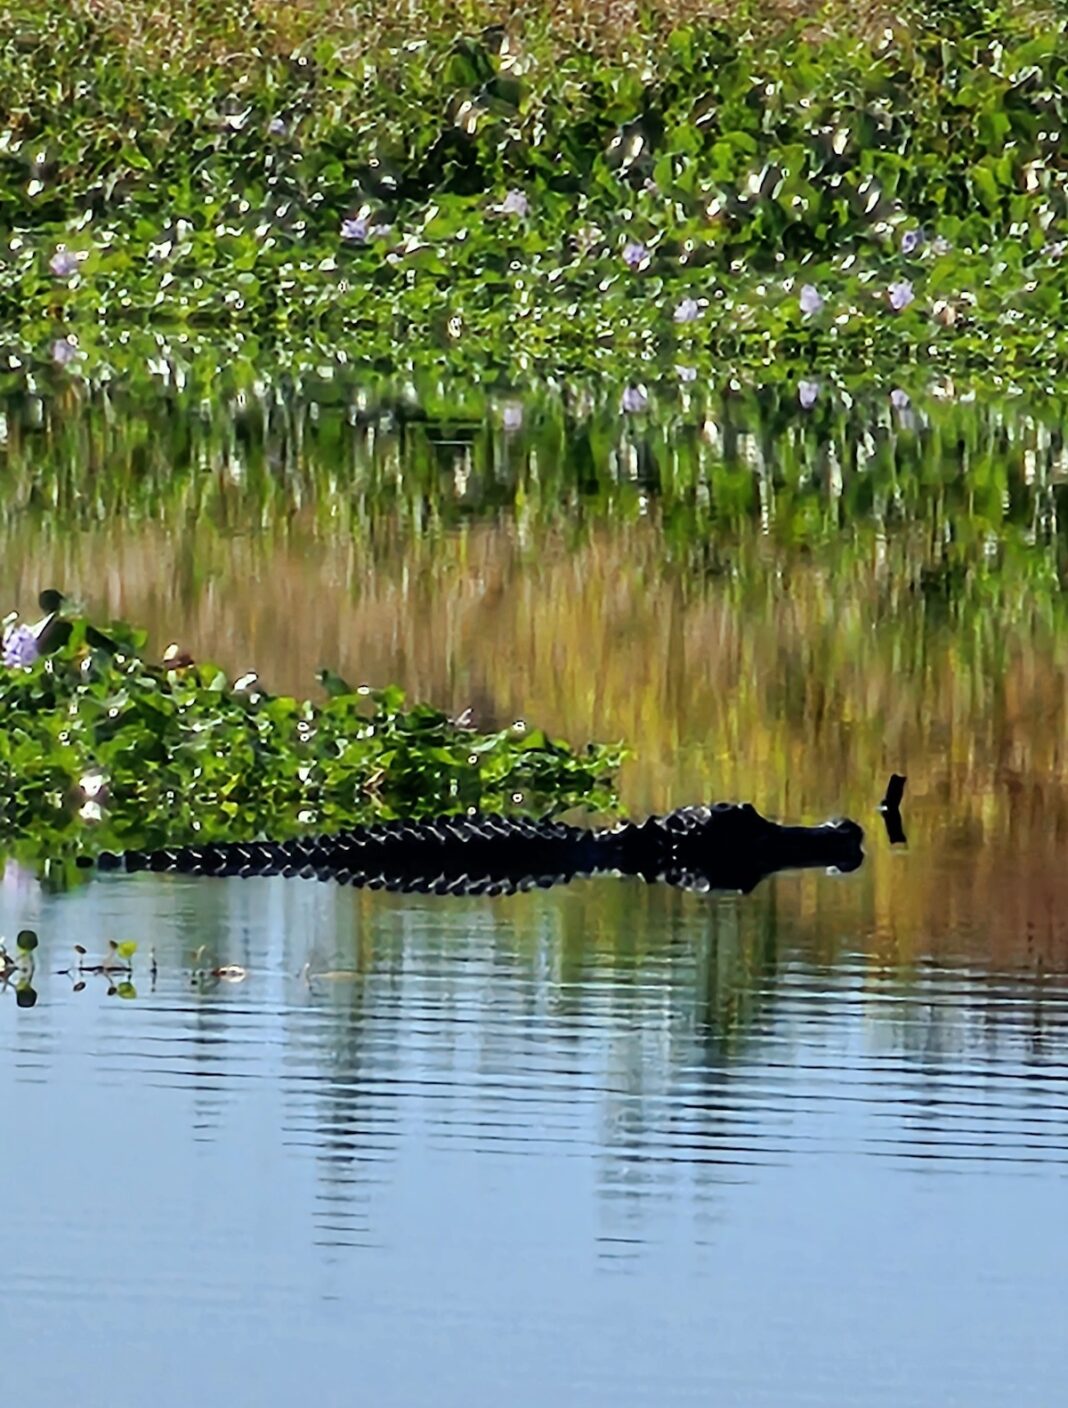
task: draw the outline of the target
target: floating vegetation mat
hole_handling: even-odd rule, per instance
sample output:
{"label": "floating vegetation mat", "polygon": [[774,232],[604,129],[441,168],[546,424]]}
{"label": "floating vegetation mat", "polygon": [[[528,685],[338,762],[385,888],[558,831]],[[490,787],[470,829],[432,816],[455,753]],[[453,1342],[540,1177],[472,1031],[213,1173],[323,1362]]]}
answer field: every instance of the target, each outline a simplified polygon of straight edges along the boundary
{"label": "floating vegetation mat", "polygon": [[435,363],[464,370],[604,367],[626,380],[652,364],[687,382],[725,365],[893,365],[917,356],[944,368],[995,367],[1041,377],[1067,366],[1068,174],[1062,157],[1068,54],[1064,18],[966,7],[861,37],[785,27],[772,43],[747,12],[737,23],[703,20],[605,51],[566,41],[536,19],[481,28],[449,15],[412,33],[378,22],[361,35],[334,18],[282,26],[235,3],[197,9],[168,41],[149,6],[47,0],[13,7],[0,39],[0,316],[43,356],[72,365],[107,327],[229,328],[270,341],[312,336],[373,366]]}
{"label": "floating vegetation mat", "polygon": [[354,688],[327,669],[321,675],[322,703],[269,694],[253,673],[232,681],[219,669],[174,652],[158,666],[142,657],[143,635],[118,622],[105,633],[83,618],[57,615],[31,626],[7,619],[0,676],[0,848],[4,853],[67,872],[73,855],[114,848],[336,830],[359,821],[469,811],[551,813],[581,804],[601,812],[614,807],[613,775],[624,754],[619,746],[590,745],[577,750],[518,720],[506,728],[485,733],[426,704],[409,705],[400,688]]}

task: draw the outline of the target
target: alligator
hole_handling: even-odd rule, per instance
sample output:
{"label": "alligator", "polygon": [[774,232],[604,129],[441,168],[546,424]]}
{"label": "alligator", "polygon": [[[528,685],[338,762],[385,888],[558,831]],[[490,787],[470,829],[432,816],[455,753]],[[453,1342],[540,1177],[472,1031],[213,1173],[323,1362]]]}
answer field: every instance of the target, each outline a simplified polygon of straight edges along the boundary
{"label": "alligator", "polygon": [[501,894],[564,883],[578,876],[617,873],[702,892],[729,890],[747,893],[768,876],[781,870],[820,867],[847,873],[861,866],[863,830],[855,821],[839,819],[812,826],[786,826],[766,819],[749,804],[720,803],[709,806],[689,806],[638,823],[624,822],[608,828],[584,828],[549,819],[532,820],[496,815],[443,816],[432,820],[375,823],[325,835],[282,841],[230,842],[100,854],[94,863],[102,870],[173,872],[202,876],[301,876],[374,889],[442,894]]}

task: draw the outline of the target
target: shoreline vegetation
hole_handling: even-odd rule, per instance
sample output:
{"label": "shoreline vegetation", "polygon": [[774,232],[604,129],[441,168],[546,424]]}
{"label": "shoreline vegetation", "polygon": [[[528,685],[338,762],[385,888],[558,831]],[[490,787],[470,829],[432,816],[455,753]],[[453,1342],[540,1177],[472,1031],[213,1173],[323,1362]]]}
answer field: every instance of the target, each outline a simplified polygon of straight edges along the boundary
{"label": "shoreline vegetation", "polygon": [[[232,680],[216,665],[197,662],[173,646],[158,665],[144,658],[145,634],[117,621],[103,634],[83,617],[46,616],[37,630],[11,613],[4,621],[0,665],[0,870],[5,853],[69,878],[75,854],[211,840],[281,839],[375,820],[410,819],[477,811],[552,814],[577,806],[609,814],[618,807],[614,777],[626,753],[621,745],[590,745],[577,750],[521,720],[491,732],[479,731],[468,715],[454,718],[425,704],[409,705],[400,687],[354,687],[327,668],[318,673],[325,699],[318,704],[268,692],[254,671]],[[60,644],[45,646],[59,623]]]}
{"label": "shoreline vegetation", "polygon": [[1068,111],[1068,21],[1043,7],[916,6],[904,21],[885,21],[879,10],[756,6],[720,17],[697,2],[672,9],[566,5],[504,15],[492,6],[420,6],[380,13],[369,6],[142,3],[138,0],[15,0],[0,16],[0,355],[89,368],[97,351],[147,328],[176,339],[205,332],[255,339],[260,347],[312,347],[384,371],[430,366],[517,378],[576,372],[689,381],[722,375],[725,367],[806,371],[924,364],[938,371],[1050,380],[1068,369],[1068,177],[1063,130]]}

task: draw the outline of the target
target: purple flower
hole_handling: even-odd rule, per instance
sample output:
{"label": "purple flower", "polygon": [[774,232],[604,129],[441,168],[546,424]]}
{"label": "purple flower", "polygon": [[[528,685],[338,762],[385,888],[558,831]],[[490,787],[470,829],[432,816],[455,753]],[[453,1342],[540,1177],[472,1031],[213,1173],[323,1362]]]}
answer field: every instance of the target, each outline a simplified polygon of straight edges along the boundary
{"label": "purple flower", "polygon": [[701,311],[700,304],[693,298],[685,297],[674,310],[673,319],[675,323],[680,324],[693,322],[700,317]]}
{"label": "purple flower", "polygon": [[1068,242],[1062,240],[1048,243],[1044,246],[1042,253],[1053,260],[1060,260],[1064,255],[1068,246]]}
{"label": "purple flower", "polygon": [[39,658],[39,650],[37,640],[32,630],[23,623],[12,627],[5,633],[2,646],[2,661],[5,666],[28,668]]}
{"label": "purple flower", "polygon": [[902,252],[906,255],[910,255],[916,252],[924,242],[924,235],[922,229],[914,228],[905,232],[902,237],[901,244]]}
{"label": "purple flower", "polygon": [[523,422],[523,406],[516,402],[507,402],[502,409],[502,427],[508,433],[514,433],[521,429]]}
{"label": "purple flower", "polygon": [[806,315],[814,315],[819,313],[824,305],[824,301],[816,287],[810,284],[804,284],[800,291],[799,300],[801,312]]}
{"label": "purple flower", "polygon": [[342,240],[354,242],[362,242],[366,240],[369,232],[368,220],[363,215],[354,217],[347,217],[342,220],[340,235]]}
{"label": "purple flower", "polygon": [[901,280],[890,284],[888,290],[888,296],[891,307],[898,312],[902,311],[912,303],[915,297],[911,282],[907,280]]}
{"label": "purple flower", "polygon": [[68,278],[76,272],[78,267],[78,260],[76,255],[71,251],[65,248],[60,248],[54,253],[49,262],[49,268],[54,275],[59,278]]}
{"label": "purple flower", "polygon": [[910,404],[910,398],[907,392],[899,388],[894,388],[890,394],[890,400],[892,405],[895,409],[902,410],[907,409]]}
{"label": "purple flower", "polygon": [[820,382],[812,380],[801,380],[798,385],[798,397],[801,408],[807,411],[813,407],[818,397],[820,389]]}
{"label": "purple flower", "polygon": [[680,381],[685,384],[695,382],[697,378],[697,372],[696,368],[685,365],[676,365],[675,370]]}
{"label": "purple flower", "polygon": [[623,260],[633,271],[638,269],[649,259],[649,252],[646,246],[640,242],[630,241],[624,247],[622,253]]}
{"label": "purple flower", "polygon": [[513,189],[508,191],[500,207],[501,214],[522,217],[528,216],[529,211],[529,202],[525,193],[517,189]]}
{"label": "purple flower", "polygon": [[645,411],[648,407],[648,394],[645,386],[639,385],[637,386],[629,386],[623,390],[621,403],[623,410],[629,413],[639,413]]}
{"label": "purple flower", "polygon": [[78,350],[74,342],[67,338],[54,340],[51,349],[51,354],[54,363],[59,366],[67,366],[77,358]]}
{"label": "purple flower", "polygon": [[279,116],[275,116],[270,121],[268,125],[268,134],[275,137],[280,137],[286,135],[286,124],[283,118]]}

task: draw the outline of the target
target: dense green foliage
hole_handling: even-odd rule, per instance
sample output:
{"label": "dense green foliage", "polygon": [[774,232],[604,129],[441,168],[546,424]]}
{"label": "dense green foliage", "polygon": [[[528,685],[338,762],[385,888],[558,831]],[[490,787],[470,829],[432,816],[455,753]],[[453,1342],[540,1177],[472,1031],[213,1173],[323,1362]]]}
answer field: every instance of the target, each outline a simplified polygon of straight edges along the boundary
{"label": "dense green foliage", "polygon": [[79,619],[64,650],[24,666],[0,665],[0,844],[14,855],[59,860],[72,851],[214,839],[286,836],[391,816],[419,817],[474,808],[486,811],[552,811],[580,803],[603,809],[614,805],[611,775],[621,759],[621,748],[590,745],[580,753],[519,721],[498,732],[480,733],[426,705],[408,706],[400,689],[354,689],[328,670],[321,677],[328,697],[322,705],[269,694],[251,674],[233,683],[214,665],[152,666],[137,653],[143,637],[122,626],[108,627],[119,654],[87,645],[85,619]]}
{"label": "dense green foliage", "polygon": [[[288,53],[248,43],[238,63],[220,47],[170,64],[101,22],[94,8],[45,0],[10,6],[0,36],[0,230],[0,311],[43,354],[60,331],[91,347],[99,325],[235,326],[272,341],[312,337],[368,364],[438,361],[455,368],[613,365],[622,377],[652,364],[696,370],[777,359],[813,365],[921,354],[944,363],[1019,367],[1033,374],[1064,365],[1068,174],[1061,159],[1067,105],[1068,39],[1057,21],[1033,30],[971,8],[959,22],[896,31],[879,43],[785,35],[773,46],[736,26],[703,24],[674,32],[650,59],[561,50],[541,32],[498,30],[353,47],[326,33]],[[220,27],[235,26],[236,9],[223,6]]]}

